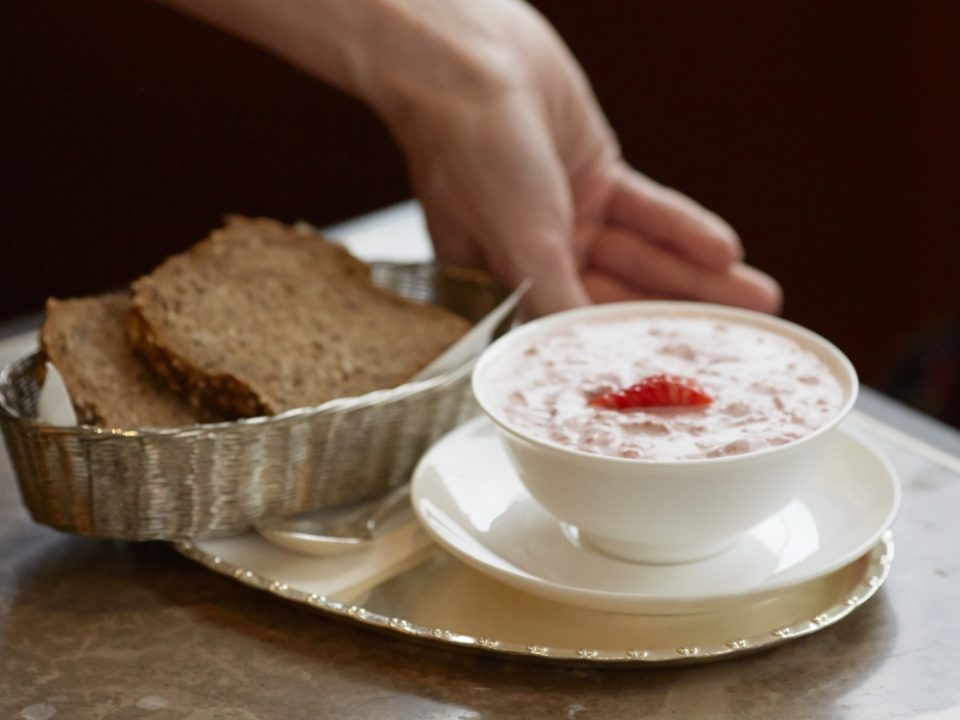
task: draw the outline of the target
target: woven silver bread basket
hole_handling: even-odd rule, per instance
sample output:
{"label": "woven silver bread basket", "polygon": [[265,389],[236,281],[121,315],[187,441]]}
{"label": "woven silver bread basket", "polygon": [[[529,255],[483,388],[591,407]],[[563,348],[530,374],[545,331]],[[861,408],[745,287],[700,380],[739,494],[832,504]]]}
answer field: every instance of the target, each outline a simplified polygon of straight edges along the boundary
{"label": "woven silver bread basket", "polygon": [[[5,368],[0,376],[0,422],[25,503],[35,520],[65,531],[92,537],[141,540],[178,540],[235,534],[264,517],[290,514],[379,495],[407,480],[418,458],[431,443],[476,412],[469,382],[472,362],[434,378],[360,396],[333,400],[320,406],[293,410],[276,416],[166,430],[121,431],[88,427],[55,427],[35,419],[45,366],[41,355],[32,354]],[[401,294],[438,304],[476,322],[506,296],[482,273],[424,265],[378,264],[373,264],[374,281]]]}

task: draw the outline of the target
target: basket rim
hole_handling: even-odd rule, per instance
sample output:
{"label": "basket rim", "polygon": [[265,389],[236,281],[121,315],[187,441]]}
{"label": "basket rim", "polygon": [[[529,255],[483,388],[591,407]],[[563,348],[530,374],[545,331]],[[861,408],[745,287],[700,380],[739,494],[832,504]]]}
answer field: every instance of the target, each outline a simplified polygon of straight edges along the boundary
{"label": "basket rim", "polygon": [[2,390],[10,385],[10,376],[24,363],[47,362],[39,350],[26,353],[4,367],[0,372],[0,417],[46,433],[71,434],[86,438],[111,437],[152,438],[163,437],[186,438],[233,430],[242,427],[276,425],[320,416],[337,414],[400,401],[408,397],[444,388],[461,380],[473,370],[477,358],[472,358],[462,365],[431,378],[373,391],[362,395],[332,399],[319,405],[291,409],[275,415],[261,416],[211,423],[202,423],[172,428],[141,428],[137,429],[107,428],[88,425],[74,425],[68,426],[54,425],[34,417],[25,417],[10,406]]}

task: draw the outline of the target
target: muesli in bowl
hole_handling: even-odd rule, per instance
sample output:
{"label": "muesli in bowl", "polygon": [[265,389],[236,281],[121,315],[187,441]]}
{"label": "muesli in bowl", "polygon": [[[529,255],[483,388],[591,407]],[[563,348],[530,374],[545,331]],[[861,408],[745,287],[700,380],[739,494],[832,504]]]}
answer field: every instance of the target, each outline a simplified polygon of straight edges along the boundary
{"label": "muesli in bowl", "polygon": [[559,519],[576,527],[582,539],[605,552],[630,560],[665,563],[692,561],[715,555],[732,546],[752,526],[785,507],[813,477],[821,451],[857,398],[858,380],[852,364],[834,345],[807,329],[769,315],[722,306],[681,302],[640,302],[586,307],[549,316],[515,330],[491,345],[480,358],[473,376],[473,389],[483,411],[493,420],[522,482],[534,498]]}

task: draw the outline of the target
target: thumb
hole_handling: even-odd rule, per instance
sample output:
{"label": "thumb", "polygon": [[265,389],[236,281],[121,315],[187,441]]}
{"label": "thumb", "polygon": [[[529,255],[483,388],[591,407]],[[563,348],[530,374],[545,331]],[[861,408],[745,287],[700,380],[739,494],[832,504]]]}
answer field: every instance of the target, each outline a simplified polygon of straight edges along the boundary
{"label": "thumb", "polygon": [[[581,280],[576,259],[570,243],[561,230],[517,230],[518,222],[510,223],[512,229],[490,227],[487,233],[472,234],[465,231],[460,224],[433,211],[430,203],[422,202],[437,259],[443,262],[464,267],[486,267],[513,289],[529,279],[531,286],[523,300],[525,312],[536,315],[543,315],[588,304],[590,300]],[[485,238],[488,242],[480,243],[472,241],[471,235]]]}
{"label": "thumb", "polygon": [[533,282],[526,299],[527,308],[535,315],[542,315],[582,306],[591,303],[582,283],[570,239],[562,232],[542,230],[538,232],[526,232],[515,236],[506,243],[507,253],[505,260],[507,265],[501,273],[513,288],[527,279]]}
{"label": "thumb", "polygon": [[514,288],[528,278],[532,283],[525,302],[526,309],[534,315],[542,315],[590,304],[590,298],[583,285],[580,274],[580,263],[575,251],[573,200],[564,167],[552,147],[545,143],[528,142],[526,146],[526,160],[510,174],[510,183],[499,183],[495,186],[500,194],[497,202],[488,204],[487,209],[493,209],[489,249],[492,268]]}

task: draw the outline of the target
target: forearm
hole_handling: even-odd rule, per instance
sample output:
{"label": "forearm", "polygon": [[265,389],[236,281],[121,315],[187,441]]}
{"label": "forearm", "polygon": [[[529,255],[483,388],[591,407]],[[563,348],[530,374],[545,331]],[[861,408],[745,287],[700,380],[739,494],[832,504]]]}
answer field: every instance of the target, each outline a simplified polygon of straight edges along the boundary
{"label": "forearm", "polygon": [[[180,9],[267,49],[295,65],[362,100],[388,119],[405,113],[408,108],[440,103],[448,90],[480,97],[494,91],[508,73],[503,72],[510,63],[496,29],[485,25],[474,13],[464,13],[461,4],[447,0],[161,0],[164,4]],[[469,53],[460,49],[464,37],[455,37],[450,28],[470,31]]]}

